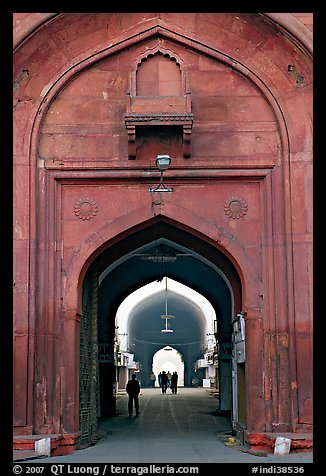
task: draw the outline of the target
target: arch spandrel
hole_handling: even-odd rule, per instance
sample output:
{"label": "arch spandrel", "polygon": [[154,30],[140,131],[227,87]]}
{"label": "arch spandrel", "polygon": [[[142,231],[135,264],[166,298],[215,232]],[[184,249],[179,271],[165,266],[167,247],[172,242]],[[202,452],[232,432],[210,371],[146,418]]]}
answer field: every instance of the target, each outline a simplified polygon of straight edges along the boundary
{"label": "arch spandrel", "polygon": [[[312,13],[261,13],[265,18],[293,36],[297,41],[302,43],[308,52],[312,53]],[[38,31],[42,24],[53,20],[57,17],[64,15],[64,13],[14,13],[14,49],[18,48],[20,44],[26,40],[28,36]],[[188,16],[183,18],[180,26],[190,31],[195,31],[195,16]],[[171,14],[163,13],[165,20],[169,21]],[[141,14],[141,19],[144,19],[145,14]]]}

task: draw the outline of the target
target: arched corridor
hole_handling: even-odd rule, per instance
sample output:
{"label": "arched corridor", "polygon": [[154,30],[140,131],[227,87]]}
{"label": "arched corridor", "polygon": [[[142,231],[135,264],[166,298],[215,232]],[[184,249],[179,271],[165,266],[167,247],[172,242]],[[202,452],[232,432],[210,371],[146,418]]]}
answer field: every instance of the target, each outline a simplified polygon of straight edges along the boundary
{"label": "arched corridor", "polygon": [[[138,377],[143,387],[149,386],[154,354],[163,347],[172,346],[184,357],[184,386],[202,386],[206,375],[202,367],[196,363],[204,359],[204,348],[208,340],[208,331],[215,327],[214,335],[218,365],[216,372],[219,394],[218,409],[234,420],[238,420],[237,407],[231,402],[238,393],[244,402],[245,388],[238,392],[236,379],[231,380],[231,345],[233,325],[234,306],[241,309],[241,287],[239,275],[233,263],[220,250],[195,236],[191,230],[183,231],[176,224],[159,217],[150,221],[145,228],[128,235],[115,246],[109,247],[93,261],[86,274],[83,285],[82,302],[80,358],[80,405],[79,424],[82,446],[92,443],[97,437],[97,418],[115,415],[117,388],[123,388],[130,375],[119,368],[119,361],[126,359],[120,347],[116,314],[122,299],[132,291],[155,279],[159,281],[168,276],[203,294],[209,301],[214,311],[215,320],[208,327],[206,323],[210,320],[191,299],[172,292],[169,299],[169,312],[178,316],[173,321],[174,333],[161,333],[162,321],[161,316],[164,312],[167,294],[163,292],[154,293],[136,305],[130,314],[129,324],[127,330],[127,350],[135,359],[134,367],[129,367],[138,373]],[[245,426],[245,402],[243,404],[243,422]],[[93,351],[98,344],[98,355]]]}
{"label": "arched corridor", "polygon": [[[154,358],[160,350],[163,358],[171,357],[175,352],[178,363],[173,364],[173,370],[177,370],[176,364],[183,384],[191,385],[191,374],[195,367],[196,359],[203,358],[208,349],[212,354],[216,348],[217,343],[214,334],[214,324],[216,320],[216,314],[213,307],[207,299],[193,289],[169,278],[165,277],[140,288],[125,299],[118,309],[116,316],[116,339],[121,353],[128,356],[131,352],[142,369],[139,376],[143,387],[151,385],[150,376],[152,369],[157,376],[161,370],[172,371],[172,368],[161,368],[161,364],[154,365]],[[119,388],[124,388],[126,380],[120,379]],[[169,322],[162,317],[168,312]],[[176,346],[173,351],[169,345]],[[161,262],[158,268],[162,268]],[[167,324],[169,328],[167,332],[166,328]]]}

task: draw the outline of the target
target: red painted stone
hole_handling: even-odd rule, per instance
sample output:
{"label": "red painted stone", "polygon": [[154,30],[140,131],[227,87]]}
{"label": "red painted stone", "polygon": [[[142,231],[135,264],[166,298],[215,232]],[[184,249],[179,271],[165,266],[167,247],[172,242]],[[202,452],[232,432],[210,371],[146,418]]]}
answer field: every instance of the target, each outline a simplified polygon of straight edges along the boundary
{"label": "red painted stone", "polygon": [[[274,450],[276,437],[275,435],[264,433],[256,434],[252,434],[245,432],[245,440],[251,449],[256,450],[263,450],[273,454]],[[301,451],[307,452],[312,451],[313,447],[313,440],[311,434],[280,433],[276,436],[281,436],[291,439],[291,445],[290,452],[293,453]]]}
{"label": "red painted stone", "polygon": [[[14,41],[19,44],[25,34],[33,32],[14,52],[14,211],[15,290],[14,301],[14,434],[23,436],[32,433],[62,435],[55,454],[69,454],[78,444],[79,414],[79,313],[83,278],[90,263],[109,246],[136,229],[144,229],[158,216],[212,244],[235,264],[242,282],[242,303],[236,295],[236,304],[246,310],[247,443],[256,448],[272,448],[273,434],[291,432],[294,450],[311,448],[310,436],[296,440],[295,435],[312,432],[312,212],[312,58],[306,46],[308,33],[304,37],[296,19],[286,14],[287,30],[280,31],[271,17],[276,14],[193,13],[63,14],[14,14]],[[127,92],[137,68],[137,58],[159,48],[179,58],[187,75],[193,118],[189,160],[182,157],[182,144],[177,132],[163,134],[159,127],[135,134],[136,160],[128,160],[128,140],[125,120]],[[147,189],[159,180],[154,158],[164,148],[173,159],[164,179],[176,189],[172,195],[153,197]],[[173,100],[151,96],[137,101],[138,113],[161,113]],[[233,196],[244,199],[247,207],[243,217],[234,219],[224,211]],[[85,196],[97,210],[89,219],[83,218],[78,207]],[[161,85],[165,92],[174,92],[176,87],[166,69]],[[300,84],[287,68],[292,62],[304,79]],[[150,84],[146,91],[157,95],[157,88]],[[27,447],[31,442],[22,438],[21,447]],[[38,21],[50,19],[39,30]],[[301,21],[312,27],[305,15]]]}

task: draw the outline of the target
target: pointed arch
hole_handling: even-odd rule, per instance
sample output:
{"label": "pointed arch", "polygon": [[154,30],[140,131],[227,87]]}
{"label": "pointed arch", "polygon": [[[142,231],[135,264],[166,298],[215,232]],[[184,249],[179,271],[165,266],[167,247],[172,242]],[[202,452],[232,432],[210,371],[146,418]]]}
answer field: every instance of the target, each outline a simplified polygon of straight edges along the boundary
{"label": "pointed arch", "polygon": [[[179,55],[169,49],[165,48],[160,44],[158,39],[158,44],[154,47],[146,49],[134,62],[131,73],[130,78],[130,92],[131,96],[143,95],[145,94],[139,94],[137,88],[137,84],[138,80],[137,76],[139,69],[144,63],[157,56],[157,55],[161,55],[165,58],[169,58],[173,62],[180,68],[181,76],[181,90],[179,96],[189,94],[189,81],[187,75],[187,71],[184,64],[183,60],[179,56]],[[156,94],[156,96],[160,96],[160,94]]]}

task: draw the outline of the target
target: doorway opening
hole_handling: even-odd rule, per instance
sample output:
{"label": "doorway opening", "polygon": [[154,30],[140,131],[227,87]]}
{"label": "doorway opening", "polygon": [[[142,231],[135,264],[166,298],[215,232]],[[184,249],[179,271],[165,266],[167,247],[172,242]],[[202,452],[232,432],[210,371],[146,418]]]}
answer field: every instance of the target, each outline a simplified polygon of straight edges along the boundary
{"label": "doorway opening", "polygon": [[[168,374],[169,373],[172,375],[173,372],[177,372],[178,376],[178,386],[183,387],[184,385],[184,363],[182,354],[171,346],[167,346],[162,349],[158,351],[154,354],[153,361],[153,371],[156,378],[160,373],[164,371]],[[158,379],[156,379],[155,386],[157,387],[159,386]]]}
{"label": "doorway opening", "polygon": [[[153,368],[154,357],[159,350],[166,348],[164,354],[166,358],[173,354],[171,346],[183,360],[182,379],[184,385],[191,386],[191,373],[201,367],[205,367],[202,377],[207,377],[212,366],[212,357],[216,350],[216,339],[214,335],[214,324],[216,320],[216,314],[212,305],[204,296],[193,289],[171,278],[165,276],[142,287],[130,294],[120,305],[116,314],[116,333],[115,338],[121,354],[130,360],[119,365],[129,367],[129,372],[121,368],[119,372],[125,376],[125,380],[119,380],[119,388],[124,388],[131,371],[137,371],[143,387],[152,386],[151,375]],[[166,332],[166,319],[167,311],[173,319],[168,332]]]}
{"label": "doorway opening", "polygon": [[[99,417],[115,415],[117,393],[131,372],[137,372],[142,386],[151,386],[150,375],[155,362],[154,355],[160,351],[171,353],[163,348],[172,348],[182,356],[184,366],[182,372],[184,386],[211,385],[219,392],[218,409],[230,415],[230,419],[237,418],[236,412],[232,411],[233,393],[237,392],[237,405],[242,417],[246,415],[245,384],[244,371],[237,380],[237,386],[232,385],[232,346],[233,318],[241,308],[242,294],[239,274],[230,259],[205,238],[168,220],[160,218],[152,220],[147,226],[128,234],[115,243],[110,245],[97,257],[89,267],[83,282],[80,352],[80,429],[82,436],[82,444],[91,444],[97,439],[97,422]],[[128,328],[124,329],[117,322],[117,312],[122,302],[136,290],[143,292],[146,285],[164,282],[165,277],[187,287],[203,296],[210,302],[215,313],[211,329],[207,328],[205,318],[194,301],[171,290],[169,297],[169,313],[179,316],[173,320],[174,333],[161,333],[165,299],[164,289],[138,302],[130,316]],[[211,353],[206,353],[208,340],[213,338],[215,346]],[[207,368],[211,365],[216,367],[216,373],[207,379]],[[176,362],[169,360],[170,370]],[[126,349],[121,348],[122,341],[126,342]]]}

